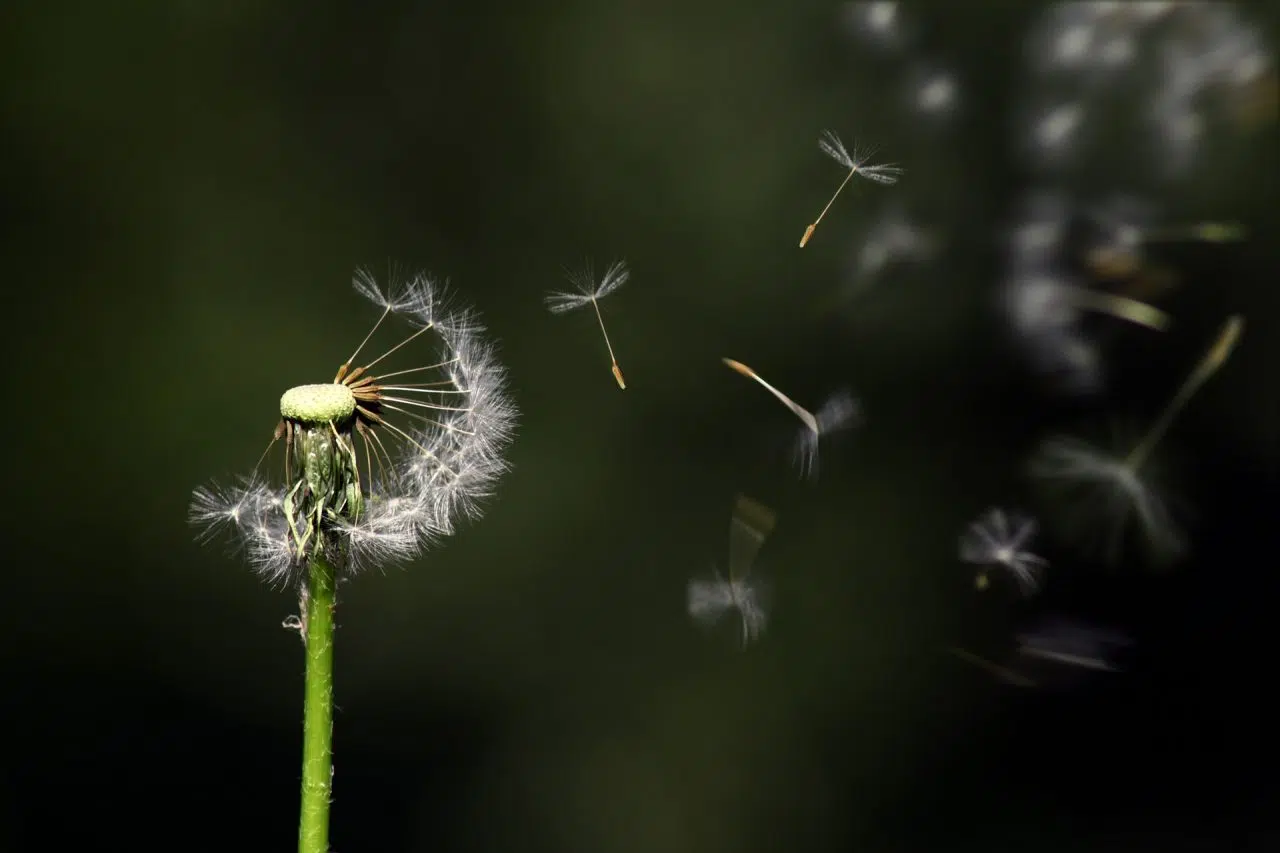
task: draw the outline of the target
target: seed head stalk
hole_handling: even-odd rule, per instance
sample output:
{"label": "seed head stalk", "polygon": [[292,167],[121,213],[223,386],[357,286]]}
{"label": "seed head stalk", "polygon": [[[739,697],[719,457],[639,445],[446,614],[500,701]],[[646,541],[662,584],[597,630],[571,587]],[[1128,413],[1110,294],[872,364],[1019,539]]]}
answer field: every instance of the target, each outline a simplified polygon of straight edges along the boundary
{"label": "seed head stalk", "polygon": [[359,520],[363,506],[357,457],[351,449],[349,417],[341,428],[332,419],[326,423],[289,422],[287,431],[293,439],[293,452],[301,470],[295,488],[291,490],[285,504],[299,506],[299,516],[306,519],[305,533],[295,524],[291,532],[300,559],[306,559],[307,573],[301,580],[300,602],[301,628],[306,655],[302,773],[298,853],[328,853],[329,814],[333,779],[332,745],[333,674],[337,570],[326,554],[325,510],[353,521]]}
{"label": "seed head stalk", "polygon": [[329,814],[332,778],[332,726],[334,611],[336,603],[336,574],[333,566],[319,553],[310,559],[305,611],[306,667],[304,709],[304,733],[298,853],[328,853]]}

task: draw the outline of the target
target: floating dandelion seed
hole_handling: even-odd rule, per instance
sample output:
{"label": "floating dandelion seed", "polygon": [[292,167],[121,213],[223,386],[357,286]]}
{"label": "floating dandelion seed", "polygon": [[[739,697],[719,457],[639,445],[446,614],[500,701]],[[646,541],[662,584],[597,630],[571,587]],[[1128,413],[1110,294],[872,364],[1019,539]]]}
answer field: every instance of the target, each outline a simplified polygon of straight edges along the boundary
{"label": "floating dandelion seed", "polygon": [[802,476],[813,478],[817,476],[821,438],[833,432],[851,427],[858,421],[860,411],[857,399],[847,390],[841,390],[831,394],[814,416],[816,430],[809,428],[807,424],[797,435],[793,449],[793,458]]}
{"label": "floating dandelion seed", "polygon": [[1003,665],[961,648],[949,648],[951,654],[988,672],[1000,681],[1022,687],[1051,688],[1069,688],[1082,682],[1087,675],[1097,672],[1117,673],[1123,671],[1121,664],[1122,651],[1133,645],[1132,640],[1123,633],[1059,617],[1050,617],[1040,621],[1031,628],[1016,635],[1017,649]]}
{"label": "floating dandelion seed", "polygon": [[803,426],[793,450],[794,457],[802,475],[811,477],[816,476],[821,439],[828,434],[855,426],[860,418],[860,408],[855,397],[846,390],[840,390],[831,395],[815,415],[797,404],[791,399],[766,381],[749,367],[733,359],[723,358],[723,362],[734,371],[759,383],[801,420]]}
{"label": "floating dandelion seed", "polygon": [[1156,331],[1166,331],[1172,321],[1167,313],[1148,303],[1122,295],[1098,290],[1076,284],[1060,276],[1052,274],[1034,274],[1013,279],[1006,294],[1006,304],[1019,331],[1033,338],[1039,335],[1073,331],[1082,310],[1103,314]]}
{"label": "floating dandelion seed", "polygon": [[989,584],[989,572],[996,567],[1003,568],[1012,575],[1024,595],[1029,596],[1038,588],[1040,576],[1049,561],[1025,549],[1039,529],[1035,519],[1018,514],[1009,514],[998,508],[992,508],[971,524],[960,539],[959,550],[961,560],[982,566],[975,579],[976,588],[985,589]]}
{"label": "floating dandelion seed", "polygon": [[1108,315],[1156,331],[1166,331],[1172,320],[1167,313],[1145,302],[1118,294],[1105,292],[1077,286],[1067,286],[1064,295],[1071,304],[1078,308]]}
{"label": "floating dandelion seed", "polygon": [[1099,231],[1084,252],[1083,263],[1097,278],[1113,281],[1131,278],[1149,266],[1143,249],[1153,244],[1191,242],[1219,244],[1243,241],[1247,230],[1240,223],[1211,221],[1156,226],[1143,224],[1135,204],[1126,199],[1118,199],[1091,215]]}
{"label": "floating dandelion seed", "polygon": [[776,515],[772,510],[744,496],[738,496],[730,524],[728,579],[723,578],[713,568],[713,579],[692,579],[687,586],[687,611],[696,621],[707,626],[715,625],[728,611],[737,611],[740,617],[741,641],[744,646],[758,637],[767,623],[766,589],[759,580],[750,577],[758,552],[775,525]]}
{"label": "floating dandelion seed", "polygon": [[1118,631],[1088,625],[1075,620],[1054,617],[1045,619],[1033,627],[1017,634],[1018,654],[1024,657],[1047,661],[1054,664],[1088,670],[1115,672],[1121,671],[1115,655],[1117,650],[1131,646],[1131,638]]}
{"label": "floating dandelion seed", "polygon": [[1175,418],[1204,383],[1225,364],[1243,332],[1244,319],[1237,315],[1228,319],[1216,340],[1146,432],[1127,454],[1116,457],[1078,438],[1058,436],[1045,441],[1030,462],[1030,474],[1045,484],[1079,497],[1079,508],[1093,532],[1101,534],[1106,559],[1114,560],[1118,555],[1120,542],[1131,513],[1136,513],[1140,528],[1151,550],[1158,555],[1175,556],[1183,550],[1182,538],[1160,493],[1147,478],[1145,467],[1152,453]]}
{"label": "floating dandelion seed", "polygon": [[600,280],[596,282],[589,261],[580,271],[567,271],[567,277],[577,290],[573,292],[551,292],[544,298],[545,304],[552,313],[564,313],[591,303],[597,317],[611,360],[611,369],[618,386],[625,390],[626,384],[612,348],[598,305],[598,301],[618,289],[628,281],[630,274],[624,261],[618,261],[611,265]]}
{"label": "floating dandelion seed", "polygon": [[826,130],[819,141],[820,150],[849,170],[845,178],[814,222],[807,227],[799,244],[802,249],[807,245],[818,225],[851,178],[857,174],[871,181],[886,185],[894,185],[904,170],[892,164],[868,165],[867,162],[874,152],[859,157],[856,150],[851,156],[834,131]]}
{"label": "floating dandelion seed", "polygon": [[998,664],[983,657],[959,647],[953,647],[947,650],[957,658],[980,668],[986,671],[1000,680],[1012,685],[1022,687],[1036,687],[1036,682],[1012,669]]}

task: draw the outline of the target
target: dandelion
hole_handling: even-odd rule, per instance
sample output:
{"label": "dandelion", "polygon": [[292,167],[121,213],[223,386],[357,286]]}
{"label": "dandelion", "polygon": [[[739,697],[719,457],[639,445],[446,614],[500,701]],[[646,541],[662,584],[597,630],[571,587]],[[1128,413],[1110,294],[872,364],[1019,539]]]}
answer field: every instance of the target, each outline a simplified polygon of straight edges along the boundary
{"label": "dandelion", "polygon": [[692,579],[687,586],[687,611],[696,621],[708,627],[714,625],[729,611],[737,611],[740,618],[741,641],[744,646],[755,640],[764,629],[767,621],[766,589],[761,582],[752,578],[751,574],[758,552],[775,525],[776,515],[772,510],[744,496],[738,496],[730,523],[729,570],[727,580],[713,568],[713,579]]}
{"label": "dandelion", "polygon": [[801,248],[805,247],[820,222],[849,181],[857,173],[868,180],[885,185],[894,185],[904,170],[892,164],[869,165],[868,162],[874,151],[859,157],[856,148],[853,156],[849,153],[839,138],[833,131],[826,130],[819,141],[820,150],[849,170],[845,178],[814,222],[807,227],[799,244]]}
{"label": "dandelion", "polygon": [[1175,418],[1204,383],[1225,364],[1243,332],[1243,318],[1237,315],[1229,318],[1217,338],[1143,436],[1123,456],[1113,455],[1078,438],[1059,436],[1046,440],[1031,460],[1030,473],[1040,481],[1079,499],[1081,518],[1102,541],[1104,556],[1113,561],[1118,555],[1120,542],[1132,514],[1137,516],[1139,527],[1152,551],[1158,555],[1176,556],[1184,547],[1181,535],[1160,492],[1148,477],[1147,466],[1153,452]]}
{"label": "dandelion", "polygon": [[626,389],[625,380],[615,357],[598,305],[598,301],[623,286],[629,279],[630,273],[623,261],[612,263],[600,280],[596,282],[590,264],[586,264],[582,270],[567,272],[568,280],[576,287],[576,292],[551,292],[543,299],[551,313],[564,313],[591,303],[597,317],[612,363],[611,370],[620,389]]}
{"label": "dandelion", "polygon": [[959,547],[960,557],[963,561],[981,565],[974,582],[978,589],[985,589],[989,584],[989,572],[994,568],[1003,568],[1013,576],[1023,594],[1029,596],[1038,589],[1040,576],[1048,564],[1047,560],[1025,549],[1036,534],[1038,526],[1034,519],[1020,514],[1009,514],[998,508],[992,508],[976,521],[972,522],[960,539]]}
{"label": "dandelion", "polygon": [[733,359],[723,358],[723,362],[734,371],[759,383],[801,420],[803,427],[793,448],[793,457],[803,476],[812,477],[816,476],[821,439],[831,433],[850,428],[860,420],[860,408],[856,399],[849,391],[843,389],[832,394],[815,414],[800,406],[761,377],[749,367]]}
{"label": "dandelion", "polygon": [[[505,392],[505,373],[471,314],[445,311],[435,284],[421,274],[384,292],[369,274],[358,272],[353,283],[356,291],[382,309],[380,317],[330,383],[302,385],[286,390],[280,401],[281,420],[267,449],[284,439],[284,478],[276,483],[255,471],[234,486],[212,485],[195,489],[188,516],[205,540],[221,529],[233,533],[252,567],[268,582],[297,588],[301,612],[284,623],[300,632],[307,655],[300,852],[327,851],[328,813],[331,791],[332,655],[337,582],[357,571],[415,557],[433,540],[453,532],[458,517],[479,515],[479,504],[507,466],[502,455],[512,435],[517,411]],[[414,331],[375,357],[356,361],[392,314],[405,318]],[[439,342],[435,359],[408,356],[432,338]],[[392,365],[398,357],[411,366]]]}

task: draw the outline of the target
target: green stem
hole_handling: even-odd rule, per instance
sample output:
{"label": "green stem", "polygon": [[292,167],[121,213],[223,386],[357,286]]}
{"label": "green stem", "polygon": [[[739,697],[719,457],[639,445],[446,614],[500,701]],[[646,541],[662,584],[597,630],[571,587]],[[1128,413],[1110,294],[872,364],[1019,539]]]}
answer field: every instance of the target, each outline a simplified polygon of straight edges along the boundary
{"label": "green stem", "polygon": [[334,611],[336,579],[334,568],[320,555],[312,555],[306,609],[306,670],[304,724],[304,742],[298,853],[328,853],[329,814],[332,777],[332,760],[331,747],[332,725]]}

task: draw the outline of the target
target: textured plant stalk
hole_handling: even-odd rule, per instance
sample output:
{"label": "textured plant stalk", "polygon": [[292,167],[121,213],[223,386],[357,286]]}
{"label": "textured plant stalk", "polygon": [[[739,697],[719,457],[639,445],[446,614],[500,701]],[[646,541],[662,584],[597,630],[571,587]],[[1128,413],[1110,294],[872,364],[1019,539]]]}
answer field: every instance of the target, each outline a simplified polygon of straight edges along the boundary
{"label": "textured plant stalk", "polygon": [[303,759],[298,853],[328,853],[329,816],[332,780],[332,756],[331,747],[332,723],[334,611],[336,578],[333,567],[319,555],[311,559],[306,612],[306,663]]}

